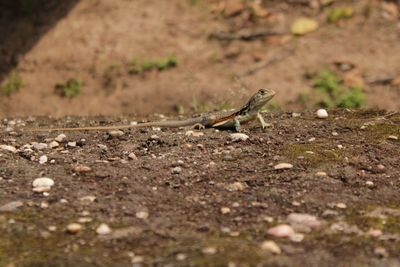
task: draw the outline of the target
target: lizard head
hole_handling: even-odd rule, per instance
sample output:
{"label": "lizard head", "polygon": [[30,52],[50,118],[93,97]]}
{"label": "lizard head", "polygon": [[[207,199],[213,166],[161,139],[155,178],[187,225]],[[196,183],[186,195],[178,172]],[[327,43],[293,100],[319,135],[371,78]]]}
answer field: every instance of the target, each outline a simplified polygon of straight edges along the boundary
{"label": "lizard head", "polygon": [[257,93],[249,100],[249,103],[248,103],[252,110],[257,110],[257,111],[263,107],[266,103],[274,97],[275,93],[276,92],[271,89],[259,89]]}

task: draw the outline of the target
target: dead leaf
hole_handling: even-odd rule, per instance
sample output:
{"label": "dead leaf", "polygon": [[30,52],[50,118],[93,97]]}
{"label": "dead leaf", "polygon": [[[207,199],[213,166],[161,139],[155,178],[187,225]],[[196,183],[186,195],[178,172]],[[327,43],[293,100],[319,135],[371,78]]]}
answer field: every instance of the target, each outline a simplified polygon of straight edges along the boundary
{"label": "dead leaf", "polygon": [[291,29],[291,33],[295,35],[304,35],[311,32],[315,31],[318,27],[318,22],[315,20],[308,18],[299,18],[292,24]]}

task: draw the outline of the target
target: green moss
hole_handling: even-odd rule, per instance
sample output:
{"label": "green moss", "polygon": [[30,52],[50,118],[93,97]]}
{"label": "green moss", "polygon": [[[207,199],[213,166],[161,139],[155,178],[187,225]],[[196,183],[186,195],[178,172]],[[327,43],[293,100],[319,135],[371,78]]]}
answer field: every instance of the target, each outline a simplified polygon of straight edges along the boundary
{"label": "green moss", "polygon": [[74,79],[69,79],[66,83],[62,84],[56,84],[55,87],[55,92],[59,95],[63,97],[67,97],[72,98],[78,96],[81,92],[82,88],[82,84],[81,81],[73,78]]}
{"label": "green moss", "polygon": [[17,72],[13,71],[12,71],[5,81],[0,87],[0,94],[7,96],[8,96],[16,92],[22,87],[23,83],[23,82],[20,76]]}
{"label": "green moss", "polygon": [[[366,137],[373,140],[386,139],[391,135],[400,135],[400,125],[385,123],[380,123],[382,124],[368,125],[366,130],[367,132]],[[389,141],[396,142],[400,142],[400,140],[391,140]]]}
{"label": "green moss", "polygon": [[354,11],[352,7],[342,7],[340,8],[335,8],[330,11],[327,17],[327,21],[330,23],[335,23],[345,18],[349,18],[353,16],[354,12]]}
{"label": "green moss", "polygon": [[140,74],[156,69],[154,70],[162,71],[175,67],[178,65],[178,61],[175,55],[173,55],[166,57],[153,60],[154,59],[138,58],[132,59],[128,66],[128,72],[131,74]]}
{"label": "green moss", "polygon": [[285,146],[281,152],[281,155],[292,161],[296,160],[300,157],[303,157],[303,160],[314,167],[319,166],[326,164],[330,164],[336,162],[343,162],[345,155],[345,149],[331,149],[327,148],[328,140],[327,144],[323,143],[318,143],[316,142],[304,144],[289,144]]}

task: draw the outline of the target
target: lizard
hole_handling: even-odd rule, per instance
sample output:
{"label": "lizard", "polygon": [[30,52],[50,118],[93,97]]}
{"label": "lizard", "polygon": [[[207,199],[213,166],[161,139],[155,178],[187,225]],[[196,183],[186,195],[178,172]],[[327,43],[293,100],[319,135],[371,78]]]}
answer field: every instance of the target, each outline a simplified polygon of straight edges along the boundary
{"label": "lizard", "polygon": [[52,131],[90,131],[113,130],[134,128],[155,127],[167,127],[172,128],[190,126],[201,128],[232,129],[240,133],[241,125],[250,121],[257,119],[260,123],[263,129],[267,128],[267,124],[260,113],[261,108],[274,97],[275,91],[268,89],[259,89],[241,108],[231,111],[212,113],[184,120],[158,121],[141,123],[137,124],[129,125],[101,126],[68,128],[31,128],[26,130],[35,132]]}

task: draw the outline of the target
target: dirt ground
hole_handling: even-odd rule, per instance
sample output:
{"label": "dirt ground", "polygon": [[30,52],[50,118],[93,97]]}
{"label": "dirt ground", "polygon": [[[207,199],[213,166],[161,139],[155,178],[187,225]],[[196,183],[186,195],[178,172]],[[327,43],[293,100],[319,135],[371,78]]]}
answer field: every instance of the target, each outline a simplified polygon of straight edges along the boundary
{"label": "dirt ground", "polygon": [[[122,135],[103,132],[67,132],[63,140],[57,132],[35,133],[24,131],[26,127],[41,127],[125,124],[138,119],[133,117],[70,117],[58,119],[44,117],[2,121],[0,135],[3,145],[0,151],[0,230],[0,266],[13,266],[400,266],[400,202],[399,155],[400,118],[398,114],[383,118],[384,111],[335,111],[325,120],[317,119],[310,113],[293,116],[287,113],[264,114],[265,119],[272,125],[264,131],[255,123],[243,128],[249,139],[244,141],[232,141],[229,131],[202,130],[202,134],[190,135],[189,129],[154,129],[126,130]],[[51,178],[55,183],[47,193],[33,192],[32,181],[42,176]],[[289,223],[296,233],[293,238],[281,237],[271,234],[271,227]],[[273,241],[280,249],[279,253],[261,247],[265,240]],[[295,222],[289,217],[299,213],[315,217],[302,222]],[[291,163],[293,168],[275,169],[278,163]],[[81,228],[67,230],[71,223],[78,223]],[[98,229],[102,223],[110,227],[104,233]],[[58,146],[53,145],[56,138]]]}
{"label": "dirt ground", "polygon": [[[25,41],[17,36],[0,43],[3,58],[15,58],[17,70],[24,84],[19,91],[8,97],[0,96],[0,116],[16,116],[43,115],[59,116],[68,115],[116,115],[127,114],[172,113],[177,105],[196,112],[199,106],[215,107],[219,103],[239,104],[258,88],[268,87],[278,92],[274,105],[284,110],[303,110],[308,104],[299,102],[298,95],[313,84],[305,77],[308,73],[328,69],[336,70],[335,63],[341,62],[353,66],[351,73],[340,73],[348,78],[362,83],[367,99],[366,107],[375,107],[391,110],[400,109],[399,84],[372,82],[398,77],[400,73],[400,26],[398,18],[399,11],[394,1],[334,1],[333,5],[324,10],[305,4],[309,1],[263,1],[261,6],[267,15],[252,18],[249,9],[243,8],[236,17],[221,10],[221,4],[226,3],[231,11],[239,1],[186,1],[182,0],[162,1],[149,0],[127,1],[94,0],[90,1],[68,1],[69,12],[56,23],[49,25],[48,14],[23,17],[17,25],[8,26],[10,18],[4,17],[2,31],[27,33],[42,29],[47,30],[27,52],[17,55],[12,54],[17,47],[24,45]],[[127,70],[129,61],[138,57],[154,59],[176,54],[178,67],[161,72],[154,71],[143,75],[130,75]],[[262,31],[266,30],[283,33],[279,35],[245,41],[222,41],[209,38],[211,34],[223,32],[236,33]],[[320,22],[317,31],[300,37],[294,37],[288,32],[293,20],[301,17],[310,17]],[[64,83],[70,78],[79,79],[83,84],[81,93],[73,99],[60,97],[53,91],[56,84]],[[327,13],[333,8],[351,5],[354,10],[354,16],[334,25],[326,22]]]}

